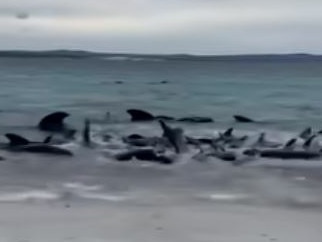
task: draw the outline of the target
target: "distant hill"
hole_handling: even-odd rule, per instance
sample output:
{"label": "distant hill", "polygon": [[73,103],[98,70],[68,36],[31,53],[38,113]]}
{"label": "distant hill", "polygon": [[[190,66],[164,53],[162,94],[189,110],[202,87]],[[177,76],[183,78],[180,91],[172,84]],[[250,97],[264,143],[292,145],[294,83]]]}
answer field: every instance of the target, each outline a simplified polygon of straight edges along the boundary
{"label": "distant hill", "polygon": [[186,61],[279,61],[277,60],[286,61],[295,61],[299,60],[314,61],[322,61],[322,55],[300,54],[260,54],[238,55],[200,55],[178,54],[168,55],[146,54],[134,54],[112,53],[102,53],[85,51],[75,50],[61,50],[39,51],[10,50],[8,51],[0,51],[0,58],[78,58],[94,58],[98,57],[107,58],[134,58],[138,59],[142,58],[147,59],[177,60]]}

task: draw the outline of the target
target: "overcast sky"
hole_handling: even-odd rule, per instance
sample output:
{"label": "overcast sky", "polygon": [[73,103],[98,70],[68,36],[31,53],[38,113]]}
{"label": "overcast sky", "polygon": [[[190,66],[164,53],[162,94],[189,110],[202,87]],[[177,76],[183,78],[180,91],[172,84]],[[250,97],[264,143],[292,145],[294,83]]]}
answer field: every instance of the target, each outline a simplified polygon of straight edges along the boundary
{"label": "overcast sky", "polygon": [[110,52],[152,53],[227,54],[264,53],[280,53],[301,52],[322,54],[322,0],[0,0],[0,49],[79,49]]}

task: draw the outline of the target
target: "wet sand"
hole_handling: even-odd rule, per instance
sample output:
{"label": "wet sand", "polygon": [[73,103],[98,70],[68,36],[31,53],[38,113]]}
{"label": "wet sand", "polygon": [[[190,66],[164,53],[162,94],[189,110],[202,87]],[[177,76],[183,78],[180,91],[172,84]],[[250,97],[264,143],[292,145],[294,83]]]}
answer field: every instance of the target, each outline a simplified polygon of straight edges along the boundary
{"label": "wet sand", "polygon": [[68,205],[54,202],[37,204],[29,203],[0,203],[0,242],[46,242],[75,241],[79,242],[134,241],[142,242],[146,241],[201,242],[262,242],[270,241],[293,242],[320,242],[322,234],[321,226],[322,222],[322,214],[321,210],[305,209],[292,209],[257,207],[243,205],[215,204],[201,202],[169,205],[130,204],[114,203],[77,203]]}

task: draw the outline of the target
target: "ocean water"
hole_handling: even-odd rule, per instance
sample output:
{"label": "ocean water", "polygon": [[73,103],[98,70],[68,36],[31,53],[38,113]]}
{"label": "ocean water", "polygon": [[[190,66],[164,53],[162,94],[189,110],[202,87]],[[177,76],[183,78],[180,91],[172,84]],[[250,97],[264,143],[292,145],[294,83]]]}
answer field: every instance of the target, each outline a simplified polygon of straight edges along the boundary
{"label": "ocean water", "polygon": [[[260,132],[265,131],[270,139],[285,143],[289,138],[297,136],[300,131],[309,126],[316,130],[322,129],[322,108],[321,104],[322,76],[322,62],[316,61],[169,61],[161,59],[115,59],[92,58],[77,59],[59,58],[0,58],[0,122],[1,142],[5,142],[3,135],[8,132],[21,134],[33,140],[41,140],[48,135],[37,130],[36,125],[43,116],[54,111],[65,111],[71,114],[65,121],[80,130],[86,117],[93,120],[93,137],[101,145],[92,149],[82,147],[79,136],[76,141],[63,146],[73,151],[75,155],[71,158],[0,151],[5,160],[0,162],[0,202],[42,202],[57,201],[69,204],[86,201],[116,203],[131,203],[152,204],[190,201],[201,201],[211,203],[229,203],[256,204],[268,206],[307,207],[320,209],[322,205],[322,160],[281,160],[259,159],[239,167],[214,158],[203,162],[193,161],[194,150],[175,158],[177,163],[167,166],[138,161],[118,163],[110,156],[122,148],[121,137],[135,132],[144,135],[162,135],[158,123],[131,123],[125,109],[134,108],[144,109],[154,114],[182,117],[191,115],[212,117],[216,122],[209,124],[194,124],[174,123],[170,125],[182,127],[188,135],[211,137],[221,130],[232,127],[239,133],[256,137]],[[248,116],[260,122],[253,124],[236,124],[232,117],[235,113]],[[113,135],[114,139],[111,143],[100,142],[103,134]],[[165,84],[159,83],[166,80]]]}

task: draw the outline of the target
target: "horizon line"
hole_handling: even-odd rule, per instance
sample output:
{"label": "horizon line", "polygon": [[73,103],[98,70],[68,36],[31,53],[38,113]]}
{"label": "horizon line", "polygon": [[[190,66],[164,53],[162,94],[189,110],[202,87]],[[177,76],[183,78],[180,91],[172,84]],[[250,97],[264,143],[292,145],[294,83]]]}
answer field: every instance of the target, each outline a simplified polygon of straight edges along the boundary
{"label": "horizon line", "polygon": [[234,53],[228,54],[202,54],[180,53],[149,53],[127,52],[118,51],[114,52],[96,51],[81,49],[74,49],[44,49],[40,50],[22,49],[0,49],[0,53],[9,52],[26,52],[33,53],[56,52],[72,52],[76,53],[77,52],[86,54],[107,55],[130,55],[153,56],[175,56],[208,57],[222,57],[245,56],[285,56],[289,55],[308,56],[322,56],[322,54],[315,54],[307,52],[290,52],[280,53],[276,52],[268,53],[270,52],[260,53],[238,53],[232,54]]}

